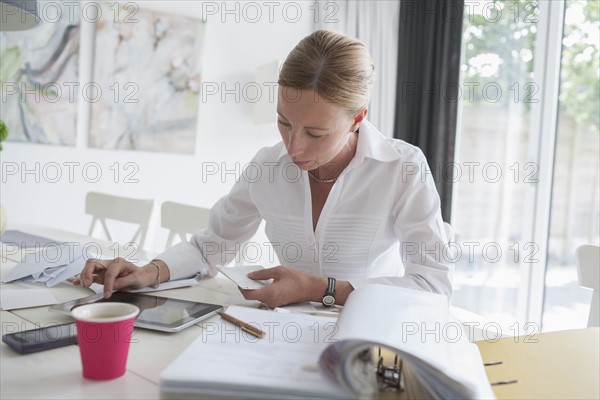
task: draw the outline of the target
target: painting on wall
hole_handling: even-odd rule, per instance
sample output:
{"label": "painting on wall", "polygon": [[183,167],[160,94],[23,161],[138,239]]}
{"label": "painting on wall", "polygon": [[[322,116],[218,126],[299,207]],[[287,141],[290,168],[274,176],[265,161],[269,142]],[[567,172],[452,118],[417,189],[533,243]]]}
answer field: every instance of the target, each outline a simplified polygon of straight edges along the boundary
{"label": "painting on wall", "polygon": [[0,32],[0,82],[2,89],[0,117],[7,125],[9,132],[8,140],[15,141],[74,146],[76,142],[77,126],[79,72],[78,68],[80,33],[80,18],[73,16],[68,18],[61,18],[51,22],[45,21],[33,29],[15,32]]}
{"label": "painting on wall", "polygon": [[92,105],[88,143],[90,147],[109,149],[123,149],[186,154],[193,154],[195,149],[197,116],[200,99],[201,75],[201,57],[205,24],[202,20],[140,8],[132,9],[128,2],[121,11],[122,18],[114,18],[114,5],[104,4],[103,17],[96,24],[96,37],[93,82],[103,92]]}

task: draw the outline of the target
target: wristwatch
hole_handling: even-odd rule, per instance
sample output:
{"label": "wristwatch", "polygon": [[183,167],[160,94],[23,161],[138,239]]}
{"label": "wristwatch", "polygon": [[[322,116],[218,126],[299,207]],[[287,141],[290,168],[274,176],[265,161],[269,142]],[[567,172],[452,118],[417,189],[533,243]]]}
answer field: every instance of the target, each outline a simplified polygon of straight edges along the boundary
{"label": "wristwatch", "polygon": [[326,292],[323,298],[322,299],[322,304],[326,307],[330,307],[335,304],[335,291],[336,279],[331,277],[328,277],[328,283]]}

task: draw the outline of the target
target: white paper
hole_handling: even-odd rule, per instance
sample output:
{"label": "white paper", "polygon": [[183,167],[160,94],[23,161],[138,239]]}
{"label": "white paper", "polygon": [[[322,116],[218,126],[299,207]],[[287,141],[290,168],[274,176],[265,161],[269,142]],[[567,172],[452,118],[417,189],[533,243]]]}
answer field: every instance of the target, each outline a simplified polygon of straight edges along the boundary
{"label": "white paper", "polygon": [[5,230],[0,237],[0,242],[4,245],[10,245],[20,249],[29,248],[40,249],[64,243],[64,242],[24,232],[17,230]]}
{"label": "white paper", "polygon": [[0,292],[0,308],[3,310],[9,310],[23,308],[34,307],[58,303],[56,299],[48,289],[7,289],[3,288]]}
{"label": "white paper", "polygon": [[[199,283],[194,277],[189,279],[184,279],[164,282],[159,285],[158,288],[147,287],[128,291],[132,292],[137,293],[142,293],[153,292],[184,287],[196,285]],[[104,286],[96,283],[93,283],[89,288],[98,294],[103,292]]]}
{"label": "white paper", "polygon": [[340,311],[344,307],[335,305],[331,307],[326,307],[321,303],[313,302],[305,301],[307,302],[296,303],[284,306],[274,308],[274,311],[278,312],[287,313],[299,313],[320,316],[336,318],[340,315]]}
{"label": "white paper", "polygon": [[53,287],[60,283],[65,281],[77,275],[82,271],[86,261],[83,257],[82,257],[63,267],[58,271],[49,279],[45,282],[48,287]]}
{"label": "white paper", "polygon": [[24,261],[18,264],[2,276],[1,282],[6,283],[27,278],[27,280],[44,283],[49,287],[54,286],[80,273],[85,264],[84,249],[82,246],[63,245],[54,247],[43,251],[25,254]]}
{"label": "white paper", "polygon": [[232,281],[238,286],[243,289],[260,289],[269,284],[271,280],[256,280],[250,279],[247,275],[251,272],[258,270],[264,269],[264,266],[240,266],[238,267],[221,267],[217,268],[220,272]]}
{"label": "white paper", "polygon": [[203,332],[160,376],[161,392],[173,391],[195,395],[217,396],[239,398],[251,391],[258,398],[307,398],[311,397],[348,399],[348,395],[336,384],[317,371],[316,364],[320,353],[328,343],[335,328],[335,319],[296,314],[288,314],[242,307],[230,306],[225,312],[251,325],[260,327],[267,335],[260,340],[242,331],[232,324],[222,319],[210,322],[206,321],[201,323]]}
{"label": "white paper", "polygon": [[285,313],[297,313],[312,314],[317,311],[314,305],[310,302],[306,301],[306,302],[297,303],[279,307],[274,308],[274,311]]}
{"label": "white paper", "polygon": [[[449,316],[448,309],[448,299],[444,296],[428,292],[386,285],[372,284],[356,290],[348,297],[344,310],[341,314],[338,323],[340,329],[338,335],[339,340],[363,341],[368,342],[373,341],[399,350],[406,351],[420,360],[444,367],[450,365],[449,343],[434,335],[447,325]],[[434,334],[424,334],[430,329]]]}

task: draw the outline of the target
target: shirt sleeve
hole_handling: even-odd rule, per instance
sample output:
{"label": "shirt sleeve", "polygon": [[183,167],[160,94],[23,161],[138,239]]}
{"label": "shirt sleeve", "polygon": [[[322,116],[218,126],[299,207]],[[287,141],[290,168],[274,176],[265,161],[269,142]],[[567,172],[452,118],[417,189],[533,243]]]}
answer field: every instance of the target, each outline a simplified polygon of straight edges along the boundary
{"label": "shirt sleeve", "polygon": [[[441,214],[440,199],[433,180],[430,173],[424,173],[420,170],[415,174],[401,174],[407,177],[406,182],[399,183],[398,200],[393,212],[394,224],[394,231],[400,242],[400,251],[405,270],[404,276],[381,277],[352,280],[351,284],[355,289],[371,283],[387,284],[428,291],[446,295],[450,301],[452,294],[452,288],[451,279],[454,268],[453,258],[448,251],[448,243]],[[419,168],[428,168],[425,157],[421,151],[415,148],[416,152],[413,162],[401,164],[403,168],[410,164]]]}
{"label": "shirt sleeve", "polygon": [[241,248],[257,231],[261,221],[261,216],[250,195],[250,183],[244,179],[243,173],[230,192],[222,198],[211,208],[208,227],[192,235],[189,242],[182,242],[168,249],[154,258],[163,261],[169,266],[171,280],[187,278],[200,274],[201,275],[215,276],[218,272],[215,267],[225,265],[232,261]]}

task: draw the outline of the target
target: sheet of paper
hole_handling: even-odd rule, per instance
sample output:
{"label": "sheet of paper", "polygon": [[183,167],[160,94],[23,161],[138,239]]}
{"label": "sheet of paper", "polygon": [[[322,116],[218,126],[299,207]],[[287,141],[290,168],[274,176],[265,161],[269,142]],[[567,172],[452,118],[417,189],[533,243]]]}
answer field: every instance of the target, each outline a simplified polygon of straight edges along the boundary
{"label": "sheet of paper", "polygon": [[[43,272],[49,268],[62,267],[66,267],[74,263],[84,265],[78,262],[83,259],[83,253],[84,249],[80,246],[65,245],[63,246],[54,246],[43,251],[32,253],[27,253],[24,258],[23,262],[18,264],[2,276],[1,283],[7,283],[30,276],[33,276],[34,279],[38,279],[43,276]],[[48,277],[48,279],[44,278],[40,281],[46,282],[53,277]],[[53,270],[54,274],[59,270]]]}
{"label": "sheet of paper", "polygon": [[58,241],[48,238],[39,236],[16,230],[5,230],[0,237],[0,242],[7,245],[15,245],[19,248],[43,248],[49,246],[50,244],[54,245],[63,243],[62,241]]}
{"label": "sheet of paper", "polygon": [[[158,288],[148,287],[129,291],[139,293],[146,293],[159,291],[197,285],[198,281],[194,278],[189,278],[191,279],[186,279],[170,281],[161,283]],[[103,292],[103,285],[93,283],[89,288],[98,294]]]}
{"label": "sheet of paper", "polygon": [[243,289],[260,289],[269,284],[270,284],[270,280],[256,280],[250,279],[247,275],[251,272],[265,268],[262,266],[240,266],[238,267],[221,267],[217,268],[220,272],[232,281],[238,286]]}
{"label": "sheet of paper", "polygon": [[315,306],[310,302],[306,301],[306,302],[297,303],[279,307],[275,307],[274,311],[285,313],[299,313],[312,314],[317,311]]}
{"label": "sheet of paper", "polygon": [[55,304],[58,302],[50,290],[41,288],[42,289],[11,289],[3,288],[0,292],[0,306],[2,310],[9,310],[23,308],[34,307],[46,305]]}
{"label": "sheet of paper", "polygon": [[321,303],[314,302],[310,302],[306,301],[306,302],[297,303],[289,305],[274,308],[274,311],[285,313],[298,313],[314,315],[328,317],[336,318],[339,316],[340,312],[343,307],[339,306],[326,307]]}
{"label": "sheet of paper", "polygon": [[329,343],[335,330],[335,319],[298,314],[288,314],[242,307],[230,306],[225,312],[254,326],[259,327],[268,334],[262,340],[251,336],[225,320],[207,321],[200,323],[203,332],[161,375],[161,392],[167,392],[172,388],[182,393],[200,394],[239,398],[250,392],[258,398],[311,398],[349,398],[347,394],[337,385],[318,372],[316,364],[320,353]]}
{"label": "sheet of paper", "polygon": [[[80,256],[80,258],[70,263],[54,273],[52,275],[46,282],[47,287],[53,287],[79,274],[83,269],[85,265],[86,259]],[[47,273],[46,269],[43,273]]]}
{"label": "sheet of paper", "polygon": [[[178,288],[192,286],[199,284],[196,278],[190,278],[188,279],[183,279],[164,282],[159,285],[158,288],[147,287],[133,290],[129,290],[132,292],[139,293],[146,293]],[[98,294],[103,292],[103,285],[93,283],[89,288]],[[139,266],[147,265],[150,260],[140,260],[135,263]],[[99,259],[105,259],[104,257]]]}

